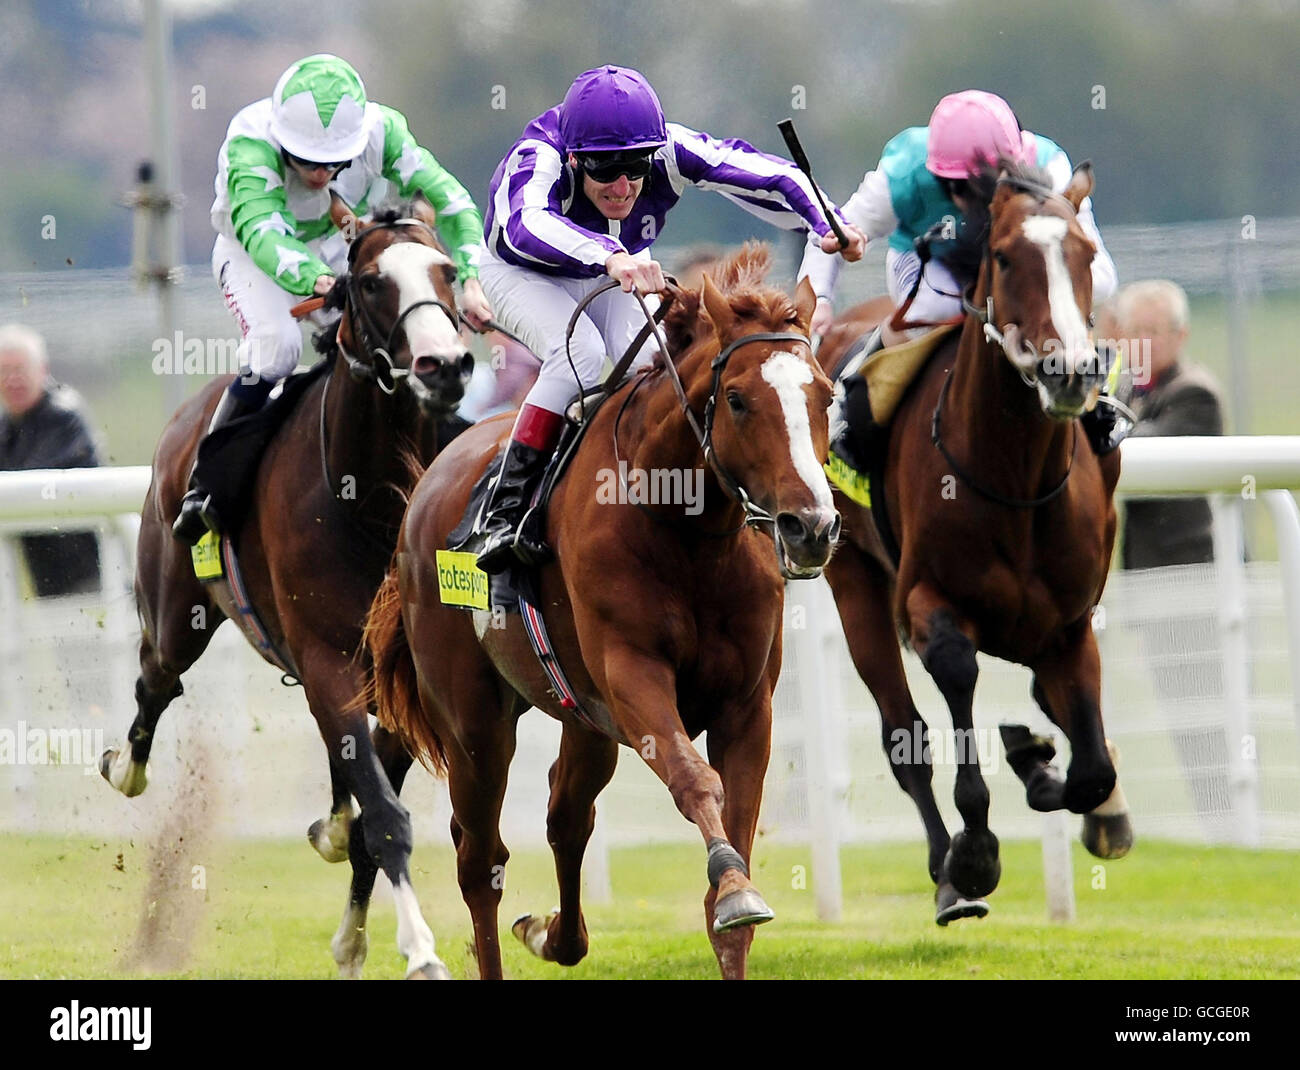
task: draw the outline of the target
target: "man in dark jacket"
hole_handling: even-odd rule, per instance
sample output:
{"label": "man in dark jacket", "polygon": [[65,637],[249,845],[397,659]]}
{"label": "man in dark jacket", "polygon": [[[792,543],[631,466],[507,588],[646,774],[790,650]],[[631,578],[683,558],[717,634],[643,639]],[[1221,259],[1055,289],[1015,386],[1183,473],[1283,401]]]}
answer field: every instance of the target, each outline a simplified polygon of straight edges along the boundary
{"label": "man in dark jacket", "polygon": [[[1127,286],[1119,297],[1117,312],[1124,337],[1140,345],[1139,352],[1127,355],[1134,383],[1132,407],[1138,418],[1133,437],[1152,437],[1221,435],[1223,431],[1219,386],[1206,370],[1180,362],[1188,332],[1186,296],[1178,285],[1164,280],[1148,280]],[[1133,569],[1213,561],[1211,511],[1205,497],[1184,497],[1136,500],[1127,504],[1122,566]]]}
{"label": "man in dark jacket", "polygon": [[[1210,835],[1222,830],[1231,813],[1227,779],[1227,743],[1222,705],[1224,697],[1218,623],[1215,613],[1159,613],[1141,622],[1143,649],[1151,667],[1156,693],[1172,726],[1173,741],[1197,812]],[[1146,280],[1125,286],[1116,302],[1116,313],[1134,386],[1131,404],[1137,417],[1134,437],[1202,436],[1223,434],[1220,388],[1208,371],[1180,361],[1188,334],[1188,302],[1182,289],[1168,280]],[[1212,512],[1205,496],[1133,499],[1126,503],[1122,560],[1124,569],[1146,569],[1213,562]]]}
{"label": "man in dark jacket", "polygon": [[[100,465],[95,443],[77,394],[49,379],[47,357],[43,338],[31,329],[16,324],[0,327],[0,471],[94,467]],[[98,540],[92,532],[21,535],[21,544],[37,595],[43,597],[100,590]]]}

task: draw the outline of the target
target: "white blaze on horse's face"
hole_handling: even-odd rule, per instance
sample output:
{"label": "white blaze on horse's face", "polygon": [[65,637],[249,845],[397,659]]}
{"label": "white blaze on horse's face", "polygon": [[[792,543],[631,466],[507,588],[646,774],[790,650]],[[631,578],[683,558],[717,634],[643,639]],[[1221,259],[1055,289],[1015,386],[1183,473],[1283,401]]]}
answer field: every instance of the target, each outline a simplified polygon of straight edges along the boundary
{"label": "white blaze on horse's face", "polygon": [[833,509],[833,500],[823,466],[817,459],[812,437],[809,410],[809,398],[803,387],[813,382],[813,372],[809,363],[790,352],[773,352],[763,364],[761,370],[762,377],[777,393],[785,420],[789,439],[793,465],[811,492],[817,506],[826,509]]}
{"label": "white blaze on horse's face", "polygon": [[[415,242],[401,242],[390,245],[376,260],[376,267],[382,275],[392,280],[398,289],[398,313],[419,301],[440,300],[431,277],[431,270],[441,270],[452,263],[448,257],[437,249]],[[412,359],[422,356],[456,360],[465,352],[457,327],[443,310],[435,306],[427,305],[414,310],[403,323]]]}
{"label": "white blaze on horse's face", "polygon": [[1079,308],[1069,270],[1064,259],[1063,243],[1068,231],[1068,222],[1064,218],[1048,215],[1033,215],[1023,220],[1022,231],[1027,240],[1042,250],[1046,268],[1049,308],[1059,355],[1066,362],[1058,371],[1068,374],[1087,374],[1095,361],[1095,355],[1084,317]]}

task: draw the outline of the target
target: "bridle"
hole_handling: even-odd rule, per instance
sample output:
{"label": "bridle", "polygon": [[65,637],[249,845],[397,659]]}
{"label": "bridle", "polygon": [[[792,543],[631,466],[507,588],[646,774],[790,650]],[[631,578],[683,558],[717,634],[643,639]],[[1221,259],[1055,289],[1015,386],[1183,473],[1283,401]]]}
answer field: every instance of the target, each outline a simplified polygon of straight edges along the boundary
{"label": "bridle", "polygon": [[[986,499],[1011,508],[1033,509],[1052,501],[1064,491],[1072,472],[1077,442],[1077,425],[1072,421],[1068,463],[1065,473],[1054,487],[1043,495],[1030,499],[1010,498],[982,486],[961,467],[942,441],[941,422],[944,403],[953,377],[950,370],[943,382],[931,420],[931,441],[957,476],[969,488]],[[989,290],[984,308],[975,305],[972,298],[979,279],[962,293],[963,310],[981,324],[984,339],[1005,352],[1027,387],[1037,389],[1039,385],[1036,367],[1028,372],[1011,355],[1004,332],[997,327],[992,292],[992,266],[990,242],[986,236],[980,274],[987,274]],[[1009,175],[998,177],[997,183],[1036,197],[1040,202],[1051,200],[1067,205],[1072,218],[1078,216],[1075,207],[1067,198],[1044,187]]]}
{"label": "bridle", "polygon": [[[396,228],[400,226],[416,226],[433,236],[433,230],[424,221],[412,218],[405,218],[387,222],[373,223],[358,231],[349,248],[346,294],[349,309],[353,314],[353,325],[362,353],[370,355],[372,363],[367,363],[351,355],[336,336],[335,343],[354,380],[372,382],[385,394],[391,396],[395,393],[400,380],[410,375],[410,369],[395,367],[390,352],[397,332],[406,318],[417,308],[430,305],[440,308],[455,325],[459,323],[455,309],[438,299],[427,299],[414,302],[401,312],[387,334],[384,347],[373,345],[371,332],[377,328],[372,312],[365,303],[353,268],[362,239],[372,231]],[[332,478],[328,460],[329,435],[326,417],[330,383],[333,377],[332,367],[323,383],[319,416],[319,437],[322,474],[326,486],[336,501],[341,503],[343,499]],[[391,545],[364,525],[353,510],[343,509],[344,514],[370,545],[377,550],[391,553]],[[387,365],[388,383],[381,376],[378,357]]]}
{"label": "bridle", "polygon": [[403,218],[388,222],[372,223],[359,231],[350,244],[348,254],[348,272],[346,279],[348,305],[353,315],[354,332],[362,355],[370,357],[368,362],[355,357],[339,342],[338,347],[354,379],[373,382],[385,394],[392,395],[397,389],[398,381],[411,375],[410,369],[397,367],[391,355],[395,339],[405,320],[417,309],[427,306],[437,307],[448,317],[455,328],[459,329],[459,317],[455,308],[436,298],[414,301],[400,312],[386,335],[382,346],[374,344],[373,335],[383,333],[363,296],[359,279],[353,268],[363,238],[372,232],[406,226],[418,227],[432,236],[434,232],[424,221],[412,218]]}
{"label": "bridle", "polygon": [[726,494],[740,504],[745,516],[740,527],[772,524],[775,530],[775,517],[755,503],[741,483],[733,477],[718,458],[712,440],[713,427],[722,376],[733,353],[741,346],[760,341],[785,341],[812,346],[809,337],[795,332],[756,332],[733,339],[711,360],[712,382],[701,423],[691,406],[676,367],[668,354],[666,339],[640,293],[634,292],[643,312],[653,327],[653,333],[665,369],[677,395],[681,409],[699,445],[705,459]]}
{"label": "bridle", "polygon": [[[1039,384],[1036,367],[1027,372],[1010,351],[1004,331],[997,326],[992,290],[991,234],[986,237],[980,266],[986,269],[989,282],[989,290],[984,307],[974,305],[972,298],[979,279],[961,294],[964,312],[972,316],[982,325],[984,339],[1003,350],[1026,385],[1036,389]],[[1077,209],[1066,197],[1048,188],[1027,180],[1004,174],[996,180],[996,187],[1005,186],[1016,191],[1033,196],[1041,203],[1049,201],[1064,206],[1069,212],[1069,219],[1077,219]]]}

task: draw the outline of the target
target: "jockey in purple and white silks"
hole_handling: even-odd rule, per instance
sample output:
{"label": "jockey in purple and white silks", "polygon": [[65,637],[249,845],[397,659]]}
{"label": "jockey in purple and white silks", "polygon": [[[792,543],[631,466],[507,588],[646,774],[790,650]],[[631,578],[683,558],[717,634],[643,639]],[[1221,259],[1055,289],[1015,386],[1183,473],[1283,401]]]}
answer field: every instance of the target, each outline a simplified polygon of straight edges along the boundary
{"label": "jockey in purple and white silks", "polygon": [[[480,276],[499,323],[522,339],[544,362],[539,377],[520,410],[500,473],[474,532],[483,539],[478,566],[490,573],[545,558],[547,548],[518,529],[535,478],[540,474],[560,434],[563,410],[577,391],[596,386],[607,355],[619,357],[645,321],[632,290],[652,294],[665,286],[662,270],[649,251],[687,185],[716,191],[758,217],[786,229],[807,228],[838,250],[809,180],[789,161],[760,152],[740,139],[720,139],[665,120],[657,95],[639,71],[607,65],[583,73],[573,82],[562,103],[532,120],[498,167],[491,182]],[[566,358],[565,329],[578,302],[609,277],[622,284],[592,302],[576,325],[570,345],[573,369]],[[851,225],[845,259],[858,260],[866,243]],[[650,341],[634,361],[633,369],[649,364],[654,350]]]}

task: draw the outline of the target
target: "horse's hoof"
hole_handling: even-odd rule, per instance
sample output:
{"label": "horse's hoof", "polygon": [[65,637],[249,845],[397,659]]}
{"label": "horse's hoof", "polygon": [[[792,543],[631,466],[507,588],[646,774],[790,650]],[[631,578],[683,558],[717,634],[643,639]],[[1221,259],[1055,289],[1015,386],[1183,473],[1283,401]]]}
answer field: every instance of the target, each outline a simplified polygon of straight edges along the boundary
{"label": "horse's hoof", "polygon": [[715,905],[713,928],[714,933],[722,933],[741,926],[761,924],[774,919],[774,913],[754,887],[745,887],[718,900]]}
{"label": "horse's hoof", "polygon": [[945,881],[937,886],[935,895],[936,907],[936,924],[945,928],[950,922],[969,917],[982,918],[988,915],[990,908],[987,902],[981,899],[970,899],[961,895],[951,883]]}
{"label": "horse's hoof", "polygon": [[1111,815],[1098,815],[1090,813],[1083,815],[1081,839],[1088,851],[1095,857],[1106,859],[1116,859],[1124,857],[1132,847],[1134,840],[1133,828],[1127,813]]}
{"label": "horse's hoof", "polygon": [[947,879],[961,895],[972,900],[982,899],[996,889],[1000,878],[1001,868],[998,853],[998,839],[989,829],[974,831],[963,829],[954,836],[943,868]]}
{"label": "horse's hoof", "polygon": [[142,793],[147,785],[147,770],[146,765],[133,762],[128,752],[121,752],[116,749],[109,749],[102,754],[99,763],[99,769],[104,779],[113,787],[127,797],[135,797]]}
{"label": "horse's hoof", "polygon": [[432,961],[409,971],[406,975],[406,980],[452,980],[453,978],[449,970],[442,961],[434,957]]}
{"label": "horse's hoof", "polygon": [[342,836],[337,835],[339,824],[331,819],[317,819],[309,828],[307,835],[310,844],[326,862],[335,863],[348,859],[348,830],[344,826]]}
{"label": "horse's hoof", "polygon": [[511,926],[511,931],[535,956],[545,959],[544,950],[550,923],[559,913],[558,908],[545,917],[525,914],[516,919]]}
{"label": "horse's hoof", "polygon": [[1081,778],[1072,783],[1067,773],[1063,802],[1065,808],[1074,813],[1086,815],[1104,804],[1114,791],[1116,784],[1116,775],[1112,772],[1109,777],[1105,777],[1085,783]]}

